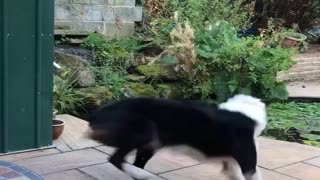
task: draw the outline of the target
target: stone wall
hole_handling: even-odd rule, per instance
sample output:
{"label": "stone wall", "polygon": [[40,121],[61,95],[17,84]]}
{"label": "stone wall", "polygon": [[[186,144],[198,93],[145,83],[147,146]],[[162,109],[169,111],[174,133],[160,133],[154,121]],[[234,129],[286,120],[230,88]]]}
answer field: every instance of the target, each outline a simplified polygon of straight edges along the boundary
{"label": "stone wall", "polygon": [[134,30],[134,22],[142,21],[142,7],[135,7],[135,0],[55,0],[55,34],[67,34],[77,35],[86,34],[90,32],[98,32],[103,34],[109,37],[120,36],[129,36],[133,34]]}
{"label": "stone wall", "polygon": [[291,82],[294,81],[307,81],[320,80],[320,53],[312,53],[308,54],[304,54],[296,55],[294,58],[297,63],[287,72],[280,73],[279,75],[279,79]]}

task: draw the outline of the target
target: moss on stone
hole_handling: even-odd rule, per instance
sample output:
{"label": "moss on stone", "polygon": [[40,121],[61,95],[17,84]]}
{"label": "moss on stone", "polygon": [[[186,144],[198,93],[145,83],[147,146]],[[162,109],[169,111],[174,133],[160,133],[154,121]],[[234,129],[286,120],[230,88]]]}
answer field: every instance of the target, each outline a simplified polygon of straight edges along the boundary
{"label": "moss on stone", "polygon": [[142,83],[139,83],[129,82],[125,85],[125,89],[124,87],[126,94],[130,97],[159,97],[159,95],[157,91],[150,85]]}
{"label": "moss on stone", "polygon": [[97,87],[92,87],[76,89],[74,90],[77,95],[82,98],[83,98],[83,103],[85,106],[88,105],[101,105],[102,102],[108,101],[113,99],[113,94],[109,91],[107,87],[101,86],[95,86]]}
{"label": "moss on stone", "polygon": [[181,90],[180,85],[175,83],[162,83],[164,84],[159,84],[155,85],[155,87],[158,92],[160,96],[160,97],[167,98],[180,98],[184,95],[183,94]]}
{"label": "moss on stone", "polygon": [[164,80],[177,80],[177,75],[174,69],[175,66],[174,65],[164,64],[153,64],[149,65],[141,65],[137,67],[138,72],[142,74],[148,78],[156,79],[159,80],[159,79]]}

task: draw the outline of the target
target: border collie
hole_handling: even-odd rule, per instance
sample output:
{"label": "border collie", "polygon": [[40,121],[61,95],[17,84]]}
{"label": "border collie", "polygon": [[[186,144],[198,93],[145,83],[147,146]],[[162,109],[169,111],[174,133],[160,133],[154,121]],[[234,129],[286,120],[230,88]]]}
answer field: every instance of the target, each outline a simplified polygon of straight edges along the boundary
{"label": "border collie", "polygon": [[[197,102],[159,99],[145,98],[131,98],[118,101],[102,107],[89,116],[90,132],[89,137],[108,146],[116,147],[117,149],[109,160],[113,165],[123,171],[134,179],[148,179],[150,174],[143,170],[144,167],[158,149],[165,147],[177,147],[186,146],[193,150],[194,154],[184,148],[175,148],[183,150],[193,157],[199,159],[202,157],[208,161],[212,161],[216,158],[223,158],[223,170],[230,179],[235,180],[261,180],[262,178],[257,165],[257,148],[256,139],[261,133],[266,126],[266,108],[264,103],[255,97],[239,94],[229,99],[225,102],[218,105],[211,105]],[[133,150],[137,150],[136,158],[133,165],[124,162],[125,156]]]}

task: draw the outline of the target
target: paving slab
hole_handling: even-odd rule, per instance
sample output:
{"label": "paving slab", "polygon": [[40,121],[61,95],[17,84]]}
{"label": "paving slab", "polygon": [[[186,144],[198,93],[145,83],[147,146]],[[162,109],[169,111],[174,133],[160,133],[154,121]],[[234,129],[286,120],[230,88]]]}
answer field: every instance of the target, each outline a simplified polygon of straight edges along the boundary
{"label": "paving slab", "polygon": [[67,171],[63,171],[55,173],[48,174],[43,176],[44,179],[49,180],[97,180],[96,178],[82,172],[78,170],[69,170]]}
{"label": "paving slab", "polygon": [[36,157],[43,156],[47,155],[60,153],[61,152],[56,149],[47,149],[43,150],[40,150],[27,152],[12,154],[0,156],[0,161],[7,161],[11,162],[26,159]]}
{"label": "paving slab", "polygon": [[86,133],[88,129],[88,122],[85,121],[70,115],[58,115],[57,118],[65,121],[65,128],[63,134],[55,142],[54,140],[54,144],[59,150],[63,151],[67,151],[76,150],[92,147],[101,146],[101,144],[86,137]]}
{"label": "paving slab", "polygon": [[222,168],[221,163],[216,163],[212,164],[203,164],[177,170],[161,174],[159,175],[169,180],[213,180],[211,179],[220,180],[227,180],[226,176],[221,173]]}
{"label": "paving slab", "polygon": [[[115,167],[110,163],[103,163],[105,164],[101,164],[87,167],[83,168],[80,168],[81,171],[86,173],[95,178],[101,180],[131,180],[133,179]],[[150,172],[150,176],[153,176],[152,180],[165,180],[162,178],[158,177],[155,175],[151,173]]]}
{"label": "paving slab", "polygon": [[316,166],[320,168],[320,157],[316,158],[314,158],[306,161],[304,162],[315,166]]}
{"label": "paving slab", "polygon": [[320,168],[319,168],[315,166],[304,163],[298,163],[278,169],[276,171],[302,180],[319,180],[320,178]]}
{"label": "paving slab", "polygon": [[52,155],[33,158],[19,161],[16,161],[15,163],[22,166],[34,171],[39,174],[41,175],[63,171],[82,167],[96,164],[103,163],[107,161],[108,155],[93,149],[83,149],[85,150],[80,150],[76,151],[57,154]]}
{"label": "paving slab", "polygon": [[[146,165],[145,169],[151,172],[156,174],[177,169],[194,165],[199,164],[200,162],[188,156],[179,154],[169,149],[162,149],[157,152],[149,161]],[[94,148],[97,149],[110,155],[114,152],[114,148],[106,146],[100,146],[102,147],[98,147]],[[128,163],[133,163],[135,158],[135,151],[134,151],[130,153],[126,159]]]}
{"label": "paving slab", "polygon": [[308,146],[296,143],[293,143],[281,141],[260,138],[259,141],[259,159],[258,161],[259,165],[265,168],[269,169],[273,169],[288,165],[295,163],[313,158],[320,156],[320,149],[315,147]]}
{"label": "paving slab", "polygon": [[297,97],[314,98],[320,98],[320,81],[312,81],[302,82],[298,81],[300,82],[292,82],[287,84],[287,88],[289,93],[289,97]]}

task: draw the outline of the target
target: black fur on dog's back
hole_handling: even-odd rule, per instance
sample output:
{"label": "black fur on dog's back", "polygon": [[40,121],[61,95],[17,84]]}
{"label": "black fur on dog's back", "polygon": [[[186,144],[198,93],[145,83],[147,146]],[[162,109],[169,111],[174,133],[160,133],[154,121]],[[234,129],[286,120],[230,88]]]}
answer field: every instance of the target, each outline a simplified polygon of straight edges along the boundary
{"label": "black fur on dog's back", "polygon": [[90,126],[93,132],[92,138],[106,145],[117,147],[126,147],[135,149],[149,144],[155,141],[159,141],[159,146],[187,145],[197,149],[208,156],[219,156],[230,155],[233,149],[234,143],[242,138],[252,140],[254,132],[255,122],[249,118],[240,113],[219,110],[216,105],[208,105],[204,103],[188,101],[181,101],[145,98],[135,98],[131,99],[127,99],[104,106],[92,114],[89,120]]}

